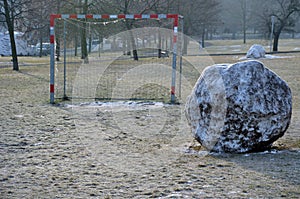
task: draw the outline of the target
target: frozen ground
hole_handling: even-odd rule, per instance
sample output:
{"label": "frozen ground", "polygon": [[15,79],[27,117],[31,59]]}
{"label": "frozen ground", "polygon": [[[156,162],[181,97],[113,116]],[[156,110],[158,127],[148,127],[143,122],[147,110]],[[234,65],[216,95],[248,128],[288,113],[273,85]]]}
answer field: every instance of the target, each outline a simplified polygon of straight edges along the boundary
{"label": "frozen ground", "polygon": [[0,69],[0,133],[0,198],[300,198],[300,151],[295,142],[299,141],[299,110],[295,109],[293,123],[284,137],[277,142],[278,149],[260,153],[244,154],[210,154],[202,150],[193,140],[182,114],[183,107],[179,106],[164,105],[160,103],[150,104],[120,103],[116,105],[95,103],[91,106],[87,104],[66,106],[52,106],[48,104],[49,69],[45,66],[21,68],[21,72],[14,72],[10,69]]}

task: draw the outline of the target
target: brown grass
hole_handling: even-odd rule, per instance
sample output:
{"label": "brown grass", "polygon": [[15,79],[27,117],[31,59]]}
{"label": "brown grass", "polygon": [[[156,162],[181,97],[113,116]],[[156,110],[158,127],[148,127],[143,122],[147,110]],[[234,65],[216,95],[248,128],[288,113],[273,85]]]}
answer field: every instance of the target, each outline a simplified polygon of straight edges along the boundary
{"label": "brown grass", "polygon": [[[247,40],[246,44],[244,44],[242,40],[209,40],[207,41],[208,45],[205,49],[210,53],[246,53],[250,47],[254,44],[259,44],[264,46],[266,51],[266,52],[270,52],[269,40],[257,39],[255,40]],[[299,51],[300,49],[300,39],[281,39],[279,40],[278,51]]]}
{"label": "brown grass", "polygon": [[[293,91],[293,119],[286,135],[277,142],[278,149],[289,149],[276,153],[268,153],[212,155],[204,156],[197,152],[195,148],[188,148],[192,140],[192,136],[181,120],[181,109],[177,106],[168,106],[151,110],[146,107],[139,109],[109,110],[102,106],[93,108],[87,107],[78,107],[79,111],[76,115],[76,109],[49,105],[49,65],[22,66],[19,73],[9,68],[0,68],[0,175],[0,195],[5,198],[88,198],[225,198],[299,198],[299,185],[300,111],[299,102],[300,72],[299,68],[300,54],[289,54],[290,58],[267,60],[259,60],[287,81]],[[211,62],[220,63],[228,62],[233,63],[238,61],[239,57],[231,56],[208,57],[211,61],[202,57],[193,57],[197,62],[198,58],[202,69]],[[187,63],[188,68],[185,72],[185,78],[190,78],[192,82],[199,75],[195,69]],[[136,93],[143,96],[143,88]],[[41,59],[33,58],[32,63]]]}

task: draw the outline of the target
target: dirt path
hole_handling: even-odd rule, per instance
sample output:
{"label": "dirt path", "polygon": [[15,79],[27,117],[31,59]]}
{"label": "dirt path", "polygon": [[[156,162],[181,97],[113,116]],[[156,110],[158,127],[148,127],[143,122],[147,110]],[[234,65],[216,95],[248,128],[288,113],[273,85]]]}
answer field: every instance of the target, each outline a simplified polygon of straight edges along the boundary
{"label": "dirt path", "polygon": [[38,67],[24,67],[21,72],[14,72],[9,69],[0,69],[0,172],[0,198],[300,198],[300,170],[299,129],[299,109],[294,110],[295,115],[291,127],[287,133],[278,143],[283,149],[260,153],[232,155],[208,154],[204,151],[189,149],[192,144],[192,137],[184,122],[181,106],[164,106],[160,104],[151,104],[131,106],[122,104],[116,107],[94,106],[52,106],[48,104],[48,68],[44,66]]}

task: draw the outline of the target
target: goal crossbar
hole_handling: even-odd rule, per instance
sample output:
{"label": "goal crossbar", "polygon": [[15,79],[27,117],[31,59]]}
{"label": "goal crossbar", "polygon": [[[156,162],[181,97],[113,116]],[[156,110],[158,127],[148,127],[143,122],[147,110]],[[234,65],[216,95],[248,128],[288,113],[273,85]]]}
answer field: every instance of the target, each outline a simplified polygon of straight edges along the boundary
{"label": "goal crossbar", "polygon": [[171,103],[175,103],[176,98],[175,96],[176,74],[177,47],[178,31],[178,23],[181,16],[177,14],[117,14],[113,15],[105,14],[51,14],[50,17],[50,102],[51,104],[55,103],[55,20],[58,19],[133,19],[131,20],[138,19],[173,19],[173,48],[172,67],[172,71],[171,90],[170,95],[171,99]]}

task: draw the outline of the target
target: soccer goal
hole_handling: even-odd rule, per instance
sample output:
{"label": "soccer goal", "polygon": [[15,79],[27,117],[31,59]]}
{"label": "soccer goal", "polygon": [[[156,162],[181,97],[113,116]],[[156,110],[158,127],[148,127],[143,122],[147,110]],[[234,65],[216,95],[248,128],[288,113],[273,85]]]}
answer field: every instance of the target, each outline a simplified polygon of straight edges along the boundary
{"label": "soccer goal", "polygon": [[178,33],[180,27],[179,22],[182,17],[176,14],[120,14],[116,15],[74,14],[51,14],[50,20],[50,102],[53,103],[60,99],[105,100],[152,100],[175,103],[177,98],[180,93],[180,69],[176,66],[181,64],[182,50],[182,40]]}

